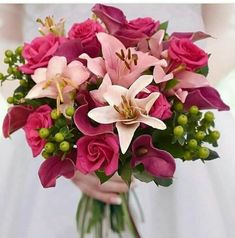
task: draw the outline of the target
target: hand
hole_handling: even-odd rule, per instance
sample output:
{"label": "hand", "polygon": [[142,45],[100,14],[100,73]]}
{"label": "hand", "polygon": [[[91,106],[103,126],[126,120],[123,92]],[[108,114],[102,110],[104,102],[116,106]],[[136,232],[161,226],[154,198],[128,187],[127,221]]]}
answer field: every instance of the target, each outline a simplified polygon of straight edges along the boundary
{"label": "hand", "polygon": [[124,183],[120,176],[116,174],[108,181],[103,184],[101,184],[97,176],[91,174],[85,175],[77,171],[72,181],[80,188],[82,192],[90,196],[91,197],[101,201],[108,204],[114,204],[118,205],[121,204],[121,199],[119,195],[117,194],[128,192],[129,189],[126,183]]}

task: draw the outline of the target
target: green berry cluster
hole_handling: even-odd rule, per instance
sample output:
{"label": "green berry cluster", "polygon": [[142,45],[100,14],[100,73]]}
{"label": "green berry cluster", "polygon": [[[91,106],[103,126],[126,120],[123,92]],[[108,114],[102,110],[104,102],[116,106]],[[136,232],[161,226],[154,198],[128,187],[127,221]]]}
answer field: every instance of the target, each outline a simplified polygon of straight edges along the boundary
{"label": "green berry cluster", "polygon": [[181,159],[186,160],[194,160],[198,159],[205,160],[210,159],[211,150],[205,146],[204,147],[205,142],[210,144],[215,147],[217,145],[217,141],[220,137],[220,131],[214,130],[215,124],[214,122],[215,118],[213,112],[208,111],[204,113],[200,112],[197,106],[191,106],[188,111],[184,111],[183,103],[177,101],[174,105],[175,114],[173,124],[173,138],[172,143],[174,144],[178,143],[183,148],[181,156]]}
{"label": "green berry cluster", "polygon": [[[68,125],[68,119],[63,116],[60,112],[58,113],[57,109],[53,109],[51,113],[51,117],[54,123],[54,125],[50,128],[41,128],[38,132],[40,137],[46,141],[42,155],[45,159],[49,158],[54,155],[57,155],[62,158],[68,153],[70,152],[73,147],[74,147],[75,143],[74,135]],[[72,116],[74,112],[74,108],[70,107],[68,107],[66,111],[67,116],[70,117]]]}

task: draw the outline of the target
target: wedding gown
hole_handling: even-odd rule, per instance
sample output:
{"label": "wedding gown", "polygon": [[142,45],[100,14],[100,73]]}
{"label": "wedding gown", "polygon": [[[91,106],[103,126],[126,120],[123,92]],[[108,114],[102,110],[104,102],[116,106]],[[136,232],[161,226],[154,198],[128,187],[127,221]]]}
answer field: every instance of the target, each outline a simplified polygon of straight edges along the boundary
{"label": "wedding gown", "polygon": [[[204,164],[200,161],[194,162],[187,162],[177,161],[177,168],[173,185],[169,188],[157,187],[153,184],[141,184],[136,188],[145,216],[145,223],[138,223],[143,238],[233,238],[235,233],[235,155],[233,139],[235,135],[235,121],[229,112],[216,113],[216,124],[222,135],[219,151],[221,159]],[[41,162],[41,158],[32,159],[31,151],[26,144],[23,131],[19,131],[13,135],[11,140],[1,140],[0,149],[1,158],[0,165],[0,238],[73,238],[78,237],[75,225],[75,214],[80,192],[70,181],[62,178],[58,180],[56,188],[46,190],[42,188],[37,175],[38,168]],[[192,31],[203,30],[200,5],[156,5],[133,5],[128,4],[124,5],[116,5],[124,11],[129,19],[144,16],[150,16],[161,21],[169,20],[169,31]],[[43,18],[48,15],[54,15],[56,19],[66,17],[67,29],[72,23],[87,19],[91,14],[90,10],[93,5],[26,5],[24,30],[26,42],[30,40],[37,35],[37,26],[34,20],[39,17]],[[128,235],[123,237],[128,238]]]}

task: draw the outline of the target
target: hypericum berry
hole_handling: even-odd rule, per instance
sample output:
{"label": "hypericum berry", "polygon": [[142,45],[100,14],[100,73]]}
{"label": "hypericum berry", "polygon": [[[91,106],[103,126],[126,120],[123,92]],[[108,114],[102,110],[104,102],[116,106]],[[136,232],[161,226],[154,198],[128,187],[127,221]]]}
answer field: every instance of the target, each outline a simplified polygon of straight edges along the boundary
{"label": "hypericum berry", "polygon": [[215,141],[217,141],[220,137],[220,132],[216,130],[214,132],[213,130],[210,134],[210,137]]}
{"label": "hypericum berry", "polygon": [[25,87],[29,86],[28,85],[27,81],[22,79],[22,80],[19,81],[21,86]]}
{"label": "hypericum berry", "polygon": [[70,146],[69,142],[65,141],[61,142],[59,147],[62,152],[66,152],[69,151],[70,147]]}
{"label": "hypericum berry", "polygon": [[9,97],[8,96],[7,101],[9,104],[13,104],[14,102],[14,98],[13,97]]}
{"label": "hypericum berry", "polygon": [[46,159],[48,159],[51,155],[44,150],[42,153],[42,156]]}
{"label": "hypericum berry", "polygon": [[205,121],[210,122],[214,121],[214,114],[213,113],[208,111],[208,112],[205,113],[204,116]]}
{"label": "hypericum berry", "polygon": [[183,114],[179,116],[177,120],[178,124],[182,125],[186,125],[188,123],[188,119],[186,115]]}
{"label": "hypericum berry", "polygon": [[53,109],[51,112],[51,117],[54,121],[55,120],[59,118],[61,114],[59,113],[58,115],[57,109]]}
{"label": "hypericum berry", "polygon": [[174,109],[178,112],[182,112],[183,110],[183,104],[180,102],[178,102],[174,104]]}
{"label": "hypericum berry", "polygon": [[20,46],[16,48],[15,53],[20,56],[22,54],[23,48],[24,47]]}
{"label": "hypericum berry", "polygon": [[64,137],[62,133],[58,132],[59,133],[56,133],[54,137],[55,141],[59,143],[63,141],[64,141]]}
{"label": "hypericum berry", "polygon": [[54,152],[56,148],[55,149],[55,144],[51,142],[47,142],[44,147],[46,152],[51,154],[52,153]]}
{"label": "hypericum berry", "polygon": [[10,66],[7,70],[8,75],[9,74],[12,74],[13,72],[13,68],[11,67]]}
{"label": "hypericum berry", "polygon": [[191,106],[189,110],[189,113],[193,115],[197,115],[199,111],[198,107],[196,106]]}
{"label": "hypericum berry", "polygon": [[75,111],[74,107],[71,106],[67,107],[67,108],[65,112],[67,116],[72,117],[73,116]]}
{"label": "hypericum berry", "polygon": [[208,158],[208,157],[210,153],[209,149],[205,147],[200,147],[198,151],[198,154],[199,158],[204,159]]}
{"label": "hypericum berry", "polygon": [[5,52],[5,56],[8,57],[12,57],[13,56],[13,52],[10,50],[6,50]]}
{"label": "hypericum berry", "polygon": [[196,140],[200,141],[204,139],[206,135],[205,132],[201,131],[198,131],[195,136]]}
{"label": "hypericum berry", "polygon": [[50,133],[48,128],[41,128],[39,131],[39,136],[43,139],[47,138],[48,137]]}
{"label": "hypericum berry", "polygon": [[176,126],[174,129],[174,134],[176,137],[180,137],[184,134],[184,130],[182,126]]}
{"label": "hypericum berry", "polygon": [[188,143],[189,148],[193,150],[197,148],[198,143],[197,140],[193,139],[190,139]]}
{"label": "hypericum berry", "polygon": [[9,64],[11,61],[11,59],[7,57],[5,59],[4,57],[4,62],[5,64]]}
{"label": "hypericum berry", "polygon": [[185,151],[183,156],[184,160],[192,160],[192,153],[191,155],[190,151]]}

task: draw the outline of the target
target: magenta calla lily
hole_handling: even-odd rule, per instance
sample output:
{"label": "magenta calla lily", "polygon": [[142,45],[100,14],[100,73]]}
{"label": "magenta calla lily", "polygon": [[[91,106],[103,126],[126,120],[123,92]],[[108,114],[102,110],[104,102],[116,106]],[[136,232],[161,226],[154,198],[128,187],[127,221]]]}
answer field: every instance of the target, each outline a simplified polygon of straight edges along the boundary
{"label": "magenta calla lily", "polygon": [[132,156],[131,163],[132,167],[135,167],[140,164],[143,164],[145,169],[150,175],[161,178],[172,178],[174,174],[176,166],[175,161],[171,154],[165,151],[155,148],[152,143],[152,137],[149,135],[142,135],[135,139],[132,144]]}
{"label": "magenta calla lily", "polygon": [[77,96],[76,100],[79,104],[80,105],[75,112],[74,117],[74,122],[77,128],[85,135],[93,136],[98,135],[105,133],[111,133],[113,132],[113,128],[112,124],[106,125],[98,124],[98,125],[91,121],[89,117],[88,116],[88,112],[97,106],[96,102],[95,102],[89,94],[90,93],[84,92],[80,92]]}
{"label": "magenta calla lily", "polygon": [[73,177],[75,173],[75,165],[73,161],[74,160],[69,157],[68,157],[63,160],[62,159],[56,156],[54,156],[47,159],[42,163],[38,172],[39,177],[42,185],[44,188],[55,187],[56,185],[56,181],[60,176],[64,176],[64,177],[69,179]]}
{"label": "magenta calla lily", "polygon": [[212,36],[206,33],[201,31],[196,31],[198,32],[173,32],[170,37],[170,39],[175,38],[184,38],[189,39],[194,42],[200,40],[205,39],[210,37]]}
{"label": "magenta calla lily", "polygon": [[34,108],[30,106],[17,105],[10,108],[9,109],[7,114],[4,119],[2,128],[4,137],[6,138],[10,136],[10,134],[11,134],[19,129],[24,127],[27,121],[28,117],[34,110]]}
{"label": "magenta calla lily", "polygon": [[224,103],[219,94],[217,90],[211,87],[203,87],[201,88],[193,89],[189,89],[188,95],[185,102],[184,107],[185,105],[185,109],[187,109],[194,105],[198,106],[201,109],[216,109],[220,111],[225,111],[230,110],[229,106]]}

